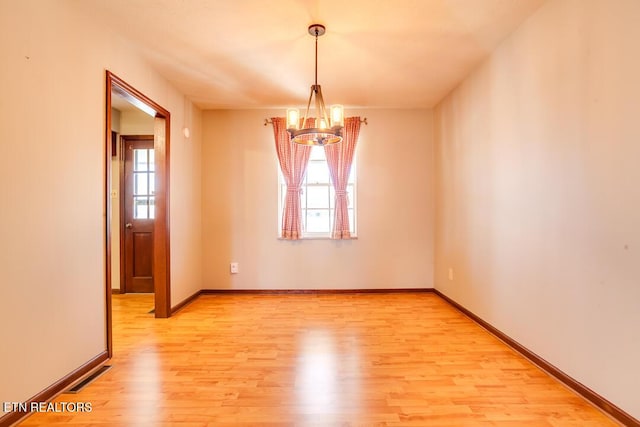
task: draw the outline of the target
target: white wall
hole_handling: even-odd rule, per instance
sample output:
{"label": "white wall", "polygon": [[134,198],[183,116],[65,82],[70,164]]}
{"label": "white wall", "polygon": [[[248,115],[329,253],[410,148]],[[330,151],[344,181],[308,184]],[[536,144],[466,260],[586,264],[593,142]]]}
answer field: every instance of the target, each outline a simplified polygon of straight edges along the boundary
{"label": "white wall", "polygon": [[198,112],[191,114],[196,123],[192,139],[184,141],[181,130],[186,108],[183,96],[147,66],[124,40],[74,10],[76,3],[66,1],[46,2],[28,0],[0,2],[0,50],[3,58],[0,70],[0,89],[3,95],[0,105],[0,194],[3,204],[0,214],[0,324],[4,325],[0,358],[0,401],[24,401],[105,350],[105,205],[104,201],[105,69],[109,69],[172,112],[171,155],[171,276],[173,305],[201,288],[200,134]]}
{"label": "white wall", "polygon": [[[640,348],[640,131],[638,116],[640,109],[640,3],[636,0],[552,0],[541,7],[436,109],[437,192],[436,287],[543,358],[639,419],[640,403],[638,396]],[[448,280],[448,268],[454,269],[454,281]]]}
{"label": "white wall", "polygon": [[[227,289],[332,289],[355,288],[430,288],[433,284],[433,151],[432,112],[428,110],[383,110],[347,111],[348,115],[360,115],[369,119],[369,126],[362,126],[357,151],[357,172],[358,240],[348,241],[314,240],[294,241],[278,240],[278,166],[272,126],[263,126],[264,119],[283,114],[280,110],[249,110],[245,111],[205,111],[203,115],[203,234],[204,288]],[[230,261],[239,261],[240,274],[229,275]]]}

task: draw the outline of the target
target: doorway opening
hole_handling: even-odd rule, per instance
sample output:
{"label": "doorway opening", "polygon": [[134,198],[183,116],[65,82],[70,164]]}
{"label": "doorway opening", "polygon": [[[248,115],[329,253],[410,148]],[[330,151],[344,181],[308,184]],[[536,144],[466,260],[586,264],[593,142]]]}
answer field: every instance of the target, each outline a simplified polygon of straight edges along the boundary
{"label": "doorway opening", "polygon": [[[119,245],[112,246],[112,253],[117,247],[119,251],[119,268],[112,268],[112,272],[119,271],[119,293],[154,293],[153,280],[153,242],[155,214],[155,164],[154,135],[128,135],[123,132],[123,115],[121,112],[121,133],[118,149],[119,197],[112,197],[112,201],[118,200],[120,206],[112,211],[118,211],[119,217]],[[117,287],[112,276],[112,288],[115,292]],[[153,118],[149,124],[153,133]]]}
{"label": "doorway opening", "polygon": [[[131,239],[137,239],[139,246],[147,249],[148,259],[141,257],[138,267],[143,274],[152,278],[141,285],[154,292],[154,312],[156,318],[167,318],[171,315],[170,304],[169,195],[170,112],[112,73],[106,70],[106,152],[105,169],[106,243],[106,302],[107,348],[110,358],[112,354],[112,315],[111,294],[117,281],[116,290],[122,290],[122,273],[112,271],[113,262],[120,263],[122,252],[122,246],[114,247],[117,239],[124,244],[127,238],[116,239],[123,227],[126,231],[128,222],[123,222],[119,212],[124,210],[124,205],[114,212],[114,201],[120,201],[120,188],[112,186],[113,180],[112,163],[126,153],[127,148],[122,149],[124,140],[113,133],[114,122],[119,119],[113,115],[113,107],[118,99],[123,99],[148,115],[153,121],[153,135],[144,142],[145,146],[135,148],[138,162],[138,169],[133,173],[139,181],[137,194],[131,195],[132,215],[140,226],[137,236],[131,233]],[[134,221],[130,221],[131,231],[134,232]],[[116,258],[112,256],[113,252],[120,252]]]}

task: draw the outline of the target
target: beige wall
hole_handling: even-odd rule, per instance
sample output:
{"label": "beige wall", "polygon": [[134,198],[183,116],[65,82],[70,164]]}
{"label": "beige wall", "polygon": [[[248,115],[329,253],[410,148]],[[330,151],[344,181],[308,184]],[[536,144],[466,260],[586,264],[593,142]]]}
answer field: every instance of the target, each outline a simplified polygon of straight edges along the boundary
{"label": "beige wall", "polygon": [[[120,289],[120,284],[120,209],[119,186],[120,179],[119,172],[120,164],[118,159],[119,157],[119,143],[116,147],[116,152],[111,160],[111,255],[111,281],[112,289]],[[118,133],[118,137],[121,133],[120,128],[121,111],[111,108],[111,130]]]}
{"label": "beige wall", "polygon": [[[74,11],[74,2],[0,1],[0,93],[4,94],[0,106],[0,197],[4,203],[0,215],[0,324],[5,325],[0,360],[0,401],[24,401],[105,350],[104,275],[104,69],[109,69],[171,112],[171,273],[173,306],[201,288],[238,289],[380,288],[433,287],[434,233],[437,229],[435,286],[544,358],[639,418],[636,387],[640,382],[640,328],[640,264],[637,252],[640,247],[639,134],[636,115],[640,109],[640,58],[637,50],[639,3],[634,0],[549,1],[436,109],[436,152],[434,161],[433,119],[431,110],[360,110],[371,124],[362,128],[358,157],[359,239],[351,241],[310,240],[295,242],[277,240],[277,167],[271,127],[261,126],[264,119],[282,111],[207,111],[204,116],[152,70],[125,41]],[[240,275],[229,275],[229,261],[240,262]],[[180,131],[188,117],[192,137],[186,140]],[[393,218],[391,205],[404,207]],[[454,270],[454,281],[447,279],[449,267]],[[437,197],[433,194],[437,166]]]}
{"label": "beige wall", "polygon": [[[357,150],[358,174],[358,239],[350,241],[308,240],[294,242],[277,239],[278,166],[271,126],[263,126],[264,118],[281,115],[283,111],[249,110],[245,111],[206,111],[203,115],[203,242],[204,288],[229,289],[312,289],[432,287],[433,267],[433,163],[432,112],[428,110],[377,110],[359,111],[360,116],[369,118],[369,126],[362,126]],[[234,276],[228,272],[231,260],[239,262],[240,273]],[[349,111],[350,116],[359,112]]]}
{"label": "beige wall", "polygon": [[120,133],[120,124],[121,112],[115,108],[111,108],[111,130]]}
{"label": "beige wall", "polygon": [[3,57],[0,73],[0,89],[3,95],[0,105],[0,196],[3,202],[0,219],[0,324],[4,325],[0,358],[0,401],[25,401],[105,350],[105,249],[104,224],[106,215],[104,199],[105,69],[111,70],[172,113],[171,156],[171,236],[172,254],[171,273],[173,305],[201,288],[200,132],[195,130],[190,140],[185,141],[181,131],[185,106],[183,97],[145,64],[125,41],[74,11],[75,3],[66,1],[47,2],[27,1],[0,2],[0,47]]}
{"label": "beige wall", "polygon": [[[177,107],[171,111],[172,126],[171,128],[170,201],[171,295],[171,305],[175,306],[203,288],[202,275],[202,178],[201,171],[202,139],[201,111],[176,92],[173,91],[168,103]],[[182,131],[184,125],[189,126],[191,133],[190,138],[185,138]]]}
{"label": "beige wall", "polygon": [[[640,402],[637,389],[640,382],[640,253],[640,128],[637,121],[640,110],[640,25],[640,3],[636,0],[549,1],[499,47],[484,64],[436,108],[437,214],[436,287],[568,374],[640,419]],[[454,269],[454,281],[448,280],[448,268]]]}
{"label": "beige wall", "polygon": [[120,113],[120,135],[153,135],[154,131],[154,117],[153,117],[141,110],[136,109],[132,110],[125,110]]}

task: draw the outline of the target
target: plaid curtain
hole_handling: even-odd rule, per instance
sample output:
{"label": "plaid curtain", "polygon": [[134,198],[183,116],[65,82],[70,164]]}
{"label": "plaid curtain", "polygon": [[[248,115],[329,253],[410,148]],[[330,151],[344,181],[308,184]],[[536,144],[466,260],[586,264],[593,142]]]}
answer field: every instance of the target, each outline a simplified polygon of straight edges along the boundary
{"label": "plaid curtain", "polygon": [[324,147],[327,160],[329,167],[331,179],[335,192],[335,206],[333,228],[331,234],[331,239],[351,239],[348,211],[348,199],[346,190],[360,129],[360,117],[350,117],[345,119],[345,123],[343,135],[343,140],[341,143],[329,145]]}
{"label": "plaid curtain", "polygon": [[280,167],[286,183],[287,188],[282,215],[282,221],[281,238],[289,240],[297,240],[302,238],[300,196],[300,186],[305,175],[311,149],[311,146],[302,145],[291,142],[290,136],[286,129],[286,119],[282,117],[272,118],[276,149]]}

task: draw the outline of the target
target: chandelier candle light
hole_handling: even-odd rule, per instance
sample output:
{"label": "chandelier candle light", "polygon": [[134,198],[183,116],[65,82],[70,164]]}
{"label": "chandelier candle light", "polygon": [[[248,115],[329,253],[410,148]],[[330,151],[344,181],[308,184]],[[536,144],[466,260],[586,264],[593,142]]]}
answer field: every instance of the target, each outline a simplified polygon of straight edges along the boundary
{"label": "chandelier candle light", "polygon": [[[311,90],[304,118],[300,122],[300,114],[298,109],[294,108],[289,108],[286,113],[287,121],[287,130],[290,134],[293,142],[305,145],[317,145],[322,146],[341,142],[344,123],[344,110],[342,105],[332,105],[330,108],[330,115],[327,114],[322,94],[321,87],[318,83],[318,37],[325,33],[325,26],[318,24],[314,24],[308,27],[309,34],[315,37],[315,84],[311,85]],[[309,115],[312,100],[315,94],[315,117]],[[312,127],[306,128],[308,118],[312,119]]]}

